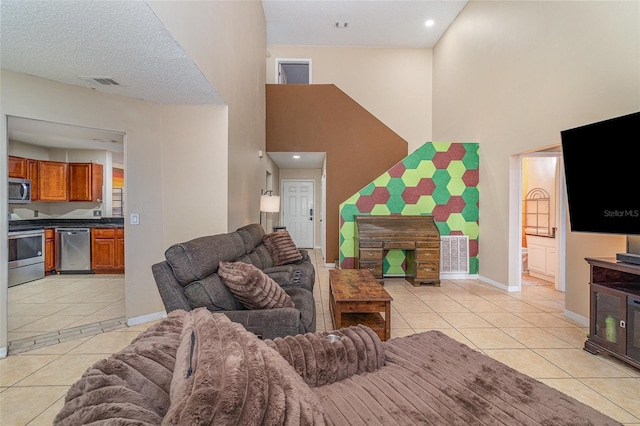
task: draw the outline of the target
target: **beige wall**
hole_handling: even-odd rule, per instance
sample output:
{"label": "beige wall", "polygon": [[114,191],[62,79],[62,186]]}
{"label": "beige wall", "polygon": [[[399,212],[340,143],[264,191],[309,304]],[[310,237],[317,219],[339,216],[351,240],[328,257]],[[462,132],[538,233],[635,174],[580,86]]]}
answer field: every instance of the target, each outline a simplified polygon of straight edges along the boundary
{"label": "beige wall", "polygon": [[[322,173],[322,169],[280,169],[280,180],[287,179],[293,180],[298,179],[313,180],[315,193],[314,205],[315,219],[314,240],[315,248],[320,248],[322,239],[321,228],[322,223],[320,214],[323,210],[322,203],[322,185],[321,181]],[[281,186],[280,184],[278,192],[281,192]]]}
{"label": "beige wall", "polygon": [[428,49],[403,49],[291,46],[270,45],[266,47],[270,55],[266,61],[267,84],[275,83],[275,62],[277,58],[306,58],[312,60],[312,84],[334,84],[346,93],[400,136],[407,141],[409,154],[427,142],[431,141],[432,91],[431,77],[432,61],[432,51]]}
{"label": "beige wall", "polygon": [[[259,199],[266,169],[269,165],[266,156],[259,158],[258,150],[265,151],[265,73],[266,27],[262,3],[256,0],[240,1],[159,1],[149,2],[150,6],[229,106],[228,115],[228,151],[226,156],[215,157],[209,167],[221,167],[227,170],[228,176],[225,183],[228,202],[219,206],[228,210],[226,229],[232,231],[249,223],[257,223],[259,219]],[[212,185],[222,184],[213,180]]]}
{"label": "beige wall", "polygon": [[[434,49],[433,139],[437,140],[474,141],[480,143],[480,275],[505,285],[512,276],[509,270],[509,195],[510,191],[509,156],[559,143],[561,130],[640,110],[640,2],[541,2],[471,1],[465,8]],[[624,237],[568,233],[566,244],[566,310],[588,318],[588,293],[589,269],[584,256],[611,256],[624,249]]]}
{"label": "beige wall", "polygon": [[[164,249],[173,244],[201,236],[227,232],[228,167],[226,163],[218,160],[227,157],[228,150],[227,137],[227,106],[219,105],[196,106],[188,105],[162,105],[163,123],[166,129],[162,146],[162,188],[164,223]],[[127,168],[126,177],[135,172]]]}

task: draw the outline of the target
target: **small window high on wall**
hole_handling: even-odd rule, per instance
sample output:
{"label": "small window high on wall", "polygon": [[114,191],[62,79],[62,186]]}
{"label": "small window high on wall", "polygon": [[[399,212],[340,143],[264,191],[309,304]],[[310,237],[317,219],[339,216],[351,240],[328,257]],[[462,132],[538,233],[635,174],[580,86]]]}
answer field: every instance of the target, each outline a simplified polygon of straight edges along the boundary
{"label": "small window high on wall", "polygon": [[278,84],[311,84],[312,79],[311,78],[311,59],[295,59],[277,58],[275,62],[276,66],[276,78]]}

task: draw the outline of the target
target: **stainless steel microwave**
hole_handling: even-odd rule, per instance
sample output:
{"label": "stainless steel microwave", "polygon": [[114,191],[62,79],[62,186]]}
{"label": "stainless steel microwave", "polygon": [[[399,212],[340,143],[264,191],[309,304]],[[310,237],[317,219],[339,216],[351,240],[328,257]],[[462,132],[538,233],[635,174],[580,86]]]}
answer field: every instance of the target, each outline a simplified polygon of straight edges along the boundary
{"label": "stainless steel microwave", "polygon": [[13,178],[8,178],[8,203],[16,203],[25,204],[31,202],[31,180],[27,179]]}

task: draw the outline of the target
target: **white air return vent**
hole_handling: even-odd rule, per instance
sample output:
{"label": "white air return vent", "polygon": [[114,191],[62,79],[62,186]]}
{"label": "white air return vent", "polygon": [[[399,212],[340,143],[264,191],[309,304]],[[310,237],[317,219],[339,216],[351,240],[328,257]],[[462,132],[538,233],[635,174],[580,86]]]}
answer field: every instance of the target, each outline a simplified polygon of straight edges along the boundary
{"label": "white air return vent", "polygon": [[112,78],[107,76],[79,76],[79,78],[92,84],[96,84],[104,86],[119,86],[120,84]]}
{"label": "white air return vent", "polygon": [[469,236],[457,235],[452,236],[441,236],[440,272],[445,273],[469,273]]}

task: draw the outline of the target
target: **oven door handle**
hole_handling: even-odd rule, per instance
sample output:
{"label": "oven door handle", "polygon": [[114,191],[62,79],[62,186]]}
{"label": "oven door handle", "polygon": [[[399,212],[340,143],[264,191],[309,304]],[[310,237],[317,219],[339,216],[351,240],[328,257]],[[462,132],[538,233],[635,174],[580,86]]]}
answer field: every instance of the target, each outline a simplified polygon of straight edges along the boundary
{"label": "oven door handle", "polygon": [[10,235],[9,234],[8,239],[13,239],[30,238],[36,236],[36,237],[42,235],[44,238],[44,233],[33,233],[29,234],[22,234]]}

